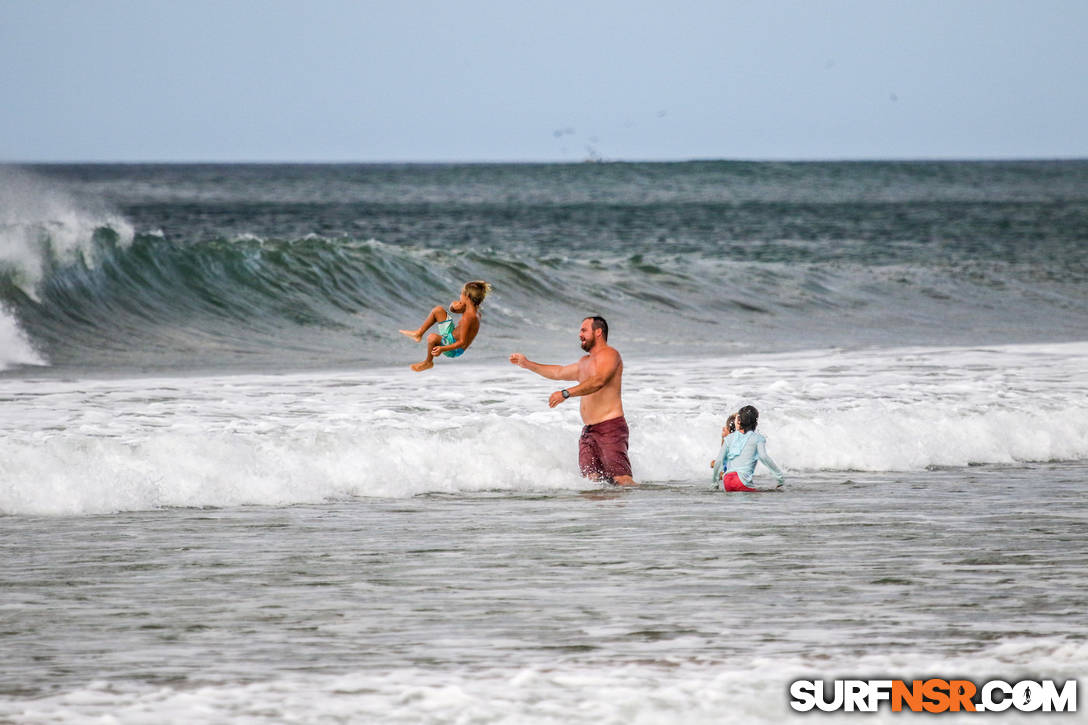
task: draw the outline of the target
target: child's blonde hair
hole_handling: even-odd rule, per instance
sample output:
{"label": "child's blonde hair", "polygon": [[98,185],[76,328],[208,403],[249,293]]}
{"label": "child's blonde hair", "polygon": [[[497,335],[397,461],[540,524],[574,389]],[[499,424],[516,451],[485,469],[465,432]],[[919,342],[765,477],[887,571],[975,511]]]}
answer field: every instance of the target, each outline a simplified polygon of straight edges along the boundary
{"label": "child's blonde hair", "polygon": [[492,289],[492,285],[481,280],[467,282],[463,288],[463,292],[466,296],[475,306],[479,307],[487,295]]}

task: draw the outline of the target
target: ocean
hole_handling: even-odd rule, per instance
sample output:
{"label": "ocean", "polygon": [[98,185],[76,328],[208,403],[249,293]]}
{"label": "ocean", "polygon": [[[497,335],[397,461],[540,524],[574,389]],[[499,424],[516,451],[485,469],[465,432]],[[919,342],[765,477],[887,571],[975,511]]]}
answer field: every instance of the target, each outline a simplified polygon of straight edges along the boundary
{"label": "ocean", "polygon": [[[788,685],[796,679],[1075,679],[1088,668],[1088,241],[1088,161],[760,163],[389,165],[36,165],[0,170],[0,722],[461,723],[775,723],[793,719]],[[547,408],[556,384],[508,363],[512,351],[548,364],[576,361],[580,320],[600,313],[624,362],[624,400],[637,488],[597,486],[577,474],[577,403]],[[769,452],[787,474],[783,491],[761,495],[713,491],[709,474],[726,414],[755,404]],[[400,334],[475,278],[492,283],[479,337],[464,356],[412,373],[424,350]],[[1007,713],[1002,722],[1038,722],[1048,715]],[[885,708],[865,722],[912,719]],[[1086,721],[1080,713],[1049,715],[1060,722]]]}

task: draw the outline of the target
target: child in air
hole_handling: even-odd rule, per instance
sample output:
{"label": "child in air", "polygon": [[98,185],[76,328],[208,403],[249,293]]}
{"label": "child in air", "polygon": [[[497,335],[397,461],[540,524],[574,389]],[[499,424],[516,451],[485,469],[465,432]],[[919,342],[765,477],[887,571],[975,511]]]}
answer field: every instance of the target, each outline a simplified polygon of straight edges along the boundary
{"label": "child in air", "polygon": [[752,406],[744,406],[735,416],[735,432],[730,433],[723,439],[720,451],[713,463],[714,468],[713,481],[725,491],[759,491],[751,486],[757,459],[773,472],[777,479],[779,488],[784,484],[784,476],[779,468],[766,452],[765,446],[766,440],[764,436],[755,432],[758,421],[758,410]]}
{"label": "child in air", "polygon": [[427,357],[423,361],[411,365],[411,369],[418,372],[432,368],[434,358],[440,355],[455,358],[463,354],[471,344],[478,333],[480,324],[479,307],[491,289],[491,285],[480,280],[467,282],[462,289],[459,299],[449,306],[449,311],[462,315],[460,321],[455,325],[442,306],[433,307],[422,326],[415,330],[402,329],[398,331],[418,342],[422,340],[424,334],[433,325],[438,324],[437,333],[431,333],[427,339]]}

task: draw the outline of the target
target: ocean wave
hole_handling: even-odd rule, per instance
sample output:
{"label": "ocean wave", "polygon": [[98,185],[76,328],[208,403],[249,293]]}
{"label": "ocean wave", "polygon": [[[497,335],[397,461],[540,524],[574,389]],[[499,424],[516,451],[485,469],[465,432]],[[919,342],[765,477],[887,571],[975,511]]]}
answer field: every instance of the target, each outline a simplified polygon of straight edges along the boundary
{"label": "ocean wave", "polygon": [[[402,498],[431,493],[574,491],[590,486],[577,472],[578,411],[573,403],[551,410],[545,402],[557,385],[510,365],[455,361],[422,376],[402,367],[267,375],[200,375],[59,380],[1,379],[6,415],[0,419],[0,514],[72,515],[176,507],[298,504],[367,497]],[[906,348],[735,355],[727,358],[625,359],[624,408],[631,430],[630,454],[637,481],[710,488],[710,462],[717,451],[726,414],[751,403],[761,410],[759,429],[768,439],[768,452],[786,472],[787,486],[803,488],[833,472],[912,473],[936,467],[1015,466],[1088,460],[1088,384],[1083,375],[1088,342],[979,348]],[[772,478],[760,466],[756,479],[770,485]]]}
{"label": "ocean wave", "polygon": [[[127,235],[127,231],[100,225],[81,244],[69,245],[65,262],[50,250],[26,264],[9,262],[0,275],[0,298],[17,318],[26,339],[51,362],[83,365],[160,366],[230,363],[262,365],[394,361],[386,346],[373,344],[397,328],[416,324],[430,306],[454,299],[463,281],[483,277],[496,287],[484,310],[488,328],[509,339],[531,328],[543,341],[567,339],[572,324],[588,313],[638,322],[627,338],[652,347],[682,344],[727,348],[741,338],[773,346],[808,345],[822,338],[834,345],[848,322],[854,342],[929,338],[943,339],[996,329],[1045,334],[1027,310],[1008,309],[1007,299],[1031,299],[1036,312],[1053,311],[1052,335],[1067,335],[1088,312],[1088,303],[1062,281],[1047,286],[1023,277],[1021,271],[1001,263],[963,268],[903,266],[799,265],[727,260],[699,251],[582,255],[569,251],[530,248],[443,249],[391,245],[375,240],[308,238],[287,241],[254,237],[177,243],[159,233]],[[43,250],[62,248],[46,241]]]}
{"label": "ocean wave", "polygon": [[[603,314],[628,341],[653,354],[684,346],[699,354],[724,354],[739,349],[800,349],[821,345],[961,343],[968,340],[1029,341],[1081,338],[1088,320],[1080,206],[1024,209],[982,206],[966,229],[955,226],[960,207],[886,208],[846,201],[842,206],[691,204],[481,204],[469,197],[460,203],[319,206],[257,202],[156,204],[139,195],[128,216],[41,178],[9,169],[0,174],[0,307],[7,309],[5,366],[44,361],[60,366],[124,369],[207,367],[290,368],[399,362],[390,332],[418,323],[430,306],[449,302],[467,279],[487,279],[496,289],[484,308],[486,326],[474,350],[492,354],[521,338],[543,346],[567,341],[584,315]],[[1046,218],[1046,244],[1027,245],[1017,229],[1041,228]],[[1028,215],[1010,232],[1004,212]],[[1066,233],[1061,214],[1071,215]]]}
{"label": "ocean wave", "polygon": [[405,498],[424,493],[467,493],[492,490],[518,491],[575,490],[588,486],[569,465],[570,435],[514,421],[495,421],[458,434],[370,429],[364,437],[356,429],[330,432],[278,433],[256,436],[242,434],[170,432],[128,442],[93,436],[68,436],[32,441],[0,441],[0,482],[0,512],[12,514],[77,515],[174,507],[215,507],[302,504],[357,497]]}
{"label": "ocean wave", "polygon": [[58,270],[79,263],[88,268],[96,267],[104,242],[124,246],[131,242],[135,230],[123,217],[98,205],[77,201],[61,187],[37,176],[8,167],[0,167],[0,371],[16,365],[47,365],[33,331],[20,326],[19,319],[24,303],[41,304],[39,292],[43,284]]}
{"label": "ocean wave", "polygon": [[[510,493],[578,491],[594,485],[580,477],[576,465],[577,425],[565,420],[545,420],[536,414],[459,413],[451,417],[458,425],[435,428],[435,421],[412,425],[413,415],[373,413],[284,423],[270,421],[256,411],[235,415],[239,423],[216,430],[215,420],[225,414],[207,411],[204,423],[194,420],[178,424],[158,408],[145,411],[162,431],[114,436],[97,423],[98,433],[72,432],[6,436],[0,443],[0,513],[27,515],[81,515],[178,507],[278,506],[357,498],[403,498],[433,493],[466,494],[495,490]],[[788,486],[804,490],[817,472],[916,472],[930,468],[1088,460],[1088,407],[1075,404],[1042,410],[1025,406],[970,413],[953,411],[934,419],[932,403],[890,405],[878,402],[832,415],[820,406],[794,404],[765,415],[768,451],[785,471]],[[714,413],[676,414],[642,409],[638,396],[630,396],[631,461],[639,481],[671,485],[711,487],[709,461],[716,455],[722,418]],[[756,483],[773,487],[773,480],[761,465]],[[1040,412],[1036,424],[1026,429],[1018,422]]]}
{"label": "ocean wave", "polygon": [[113,245],[126,246],[134,237],[134,228],[124,217],[98,204],[76,199],[62,187],[37,176],[8,167],[0,167],[0,273],[9,285],[17,287],[24,294],[36,300],[39,285],[56,270],[77,262],[93,267],[97,262],[105,234]]}

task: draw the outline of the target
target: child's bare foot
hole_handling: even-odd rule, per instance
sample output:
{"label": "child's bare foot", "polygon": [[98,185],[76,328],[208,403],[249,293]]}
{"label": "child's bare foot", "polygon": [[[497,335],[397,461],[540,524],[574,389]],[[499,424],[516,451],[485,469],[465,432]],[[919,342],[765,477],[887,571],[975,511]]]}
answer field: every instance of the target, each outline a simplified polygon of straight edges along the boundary
{"label": "child's bare foot", "polygon": [[422,362],[416,363],[410,366],[413,371],[419,372],[427,370],[433,367],[433,361],[426,361]]}
{"label": "child's bare foot", "polygon": [[413,339],[417,343],[422,340],[422,334],[416,330],[410,330],[402,329],[398,331],[404,335]]}

